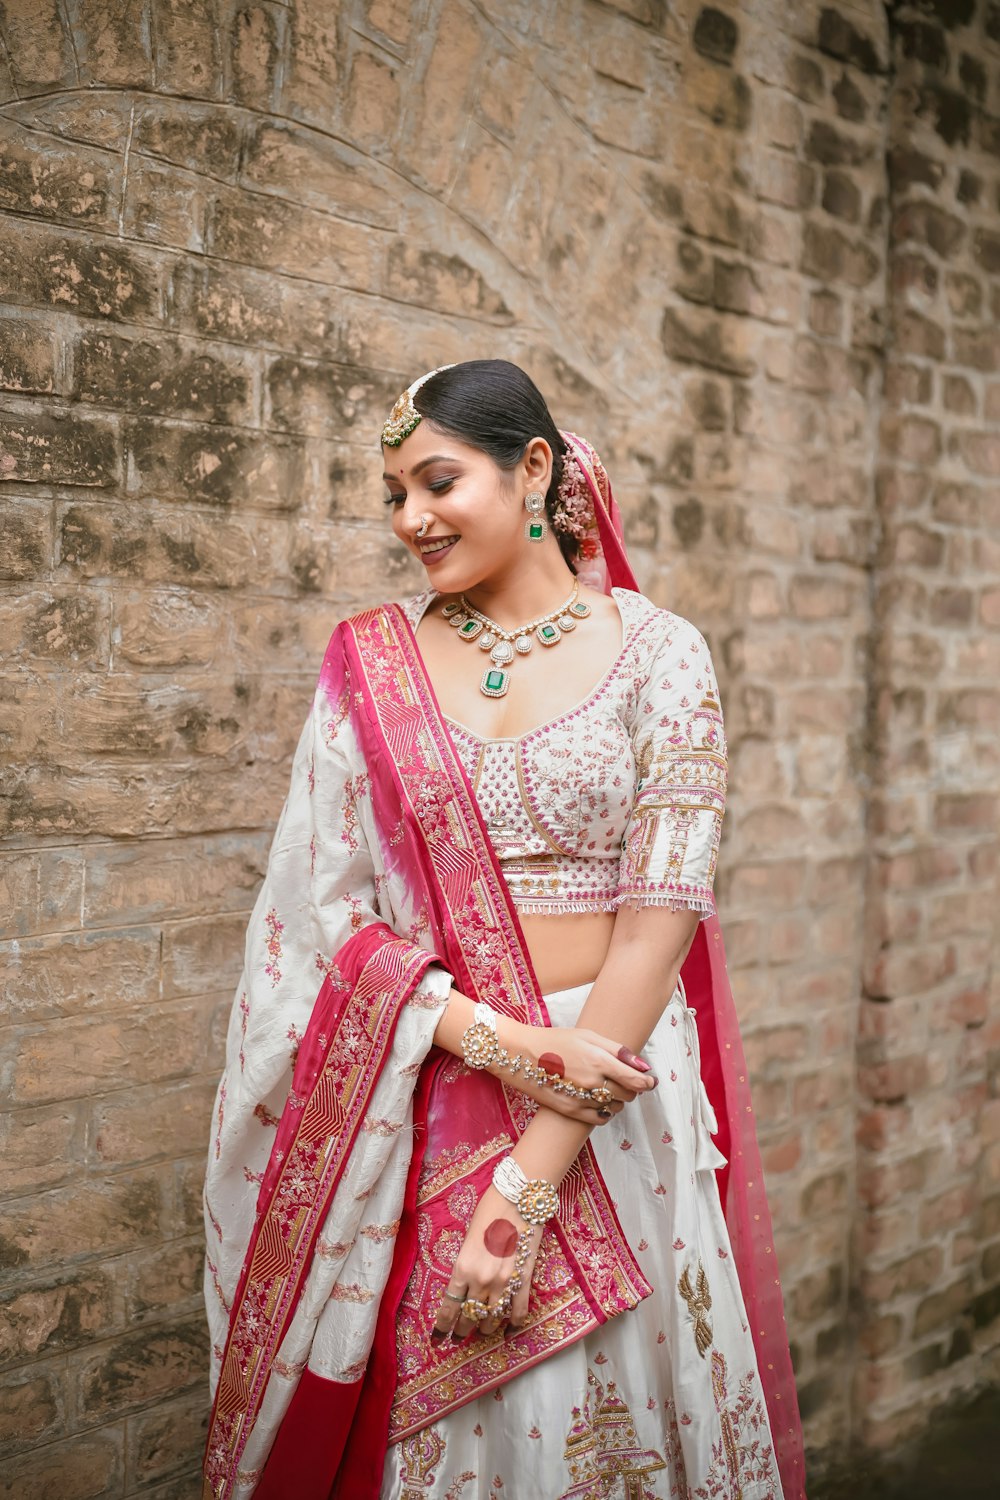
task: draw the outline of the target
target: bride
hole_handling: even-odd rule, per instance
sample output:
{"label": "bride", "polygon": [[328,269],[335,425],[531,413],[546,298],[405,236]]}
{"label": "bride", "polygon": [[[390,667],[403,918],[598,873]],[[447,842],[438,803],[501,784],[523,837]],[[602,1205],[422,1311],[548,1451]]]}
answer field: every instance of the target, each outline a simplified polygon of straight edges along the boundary
{"label": "bride", "polygon": [[215,1110],[205,1194],[206,1278],[214,1400],[205,1463],[205,1496],[311,1500],[644,1500],[648,1497],[802,1497],[804,1489],[800,1425],[745,1070],[712,891],[726,788],[725,732],[710,651],[698,629],[637,591],[605,469],[587,442],[557,429],[539,390],[518,366],[494,359],[446,366],[419,379],[398,399],[382,430],[387,509],[395,535],[425,566],[429,587],[413,598],[364,611],[335,630],[292,767],[291,783],[250,927]]}

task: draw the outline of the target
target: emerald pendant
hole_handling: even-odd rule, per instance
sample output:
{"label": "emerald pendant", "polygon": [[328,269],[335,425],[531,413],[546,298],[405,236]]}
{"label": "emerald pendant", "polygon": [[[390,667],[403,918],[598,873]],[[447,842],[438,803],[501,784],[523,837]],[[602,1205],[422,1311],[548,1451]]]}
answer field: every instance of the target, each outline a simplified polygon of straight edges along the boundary
{"label": "emerald pendant", "polygon": [[508,691],[510,675],[507,671],[493,667],[484,673],[481,684],[481,692],[486,696],[496,698],[504,696]]}
{"label": "emerald pendant", "polygon": [[537,637],[541,645],[546,646],[553,646],[561,639],[561,633],[558,627],[552,623],[548,623],[539,626],[536,632]]}
{"label": "emerald pendant", "polygon": [[577,600],[570,605],[567,612],[580,618],[587,618],[591,613],[591,607],[583,601]]}
{"label": "emerald pendant", "polygon": [[470,618],[465,621],[459,628],[458,634],[464,639],[473,640],[482,633],[484,627],[481,621]]}

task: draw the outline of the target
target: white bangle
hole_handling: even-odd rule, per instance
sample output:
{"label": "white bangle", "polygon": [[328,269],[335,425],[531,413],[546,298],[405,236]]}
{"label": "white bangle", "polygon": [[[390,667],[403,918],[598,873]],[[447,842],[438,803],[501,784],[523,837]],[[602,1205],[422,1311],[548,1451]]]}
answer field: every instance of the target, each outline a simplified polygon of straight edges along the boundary
{"label": "white bangle", "polygon": [[513,1156],[508,1156],[497,1163],[492,1176],[493,1185],[503,1198],[515,1206],[524,1221],[535,1226],[543,1225],[558,1212],[558,1193],[554,1185],[542,1179],[529,1180]]}

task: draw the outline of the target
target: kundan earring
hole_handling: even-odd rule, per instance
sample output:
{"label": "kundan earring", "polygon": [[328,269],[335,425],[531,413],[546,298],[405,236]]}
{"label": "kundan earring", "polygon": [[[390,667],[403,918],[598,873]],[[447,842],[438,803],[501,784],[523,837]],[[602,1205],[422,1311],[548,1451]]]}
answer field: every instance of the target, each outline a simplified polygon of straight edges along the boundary
{"label": "kundan earring", "polygon": [[545,498],[541,492],[531,491],[525,497],[524,503],[529,516],[525,524],[525,535],[528,540],[536,543],[544,540],[548,530],[548,523],[544,514]]}

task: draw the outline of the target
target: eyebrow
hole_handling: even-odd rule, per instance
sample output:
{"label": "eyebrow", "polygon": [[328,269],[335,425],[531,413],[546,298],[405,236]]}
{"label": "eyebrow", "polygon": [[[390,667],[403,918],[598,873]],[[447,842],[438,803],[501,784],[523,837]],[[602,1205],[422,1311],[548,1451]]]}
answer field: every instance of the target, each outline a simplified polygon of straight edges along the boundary
{"label": "eyebrow", "polygon": [[[425,468],[438,461],[454,462],[458,461],[448,455],[442,454],[433,454],[415,464],[411,472],[415,476],[422,472]],[[391,479],[397,478],[397,476],[384,471],[383,479],[387,481]]]}

